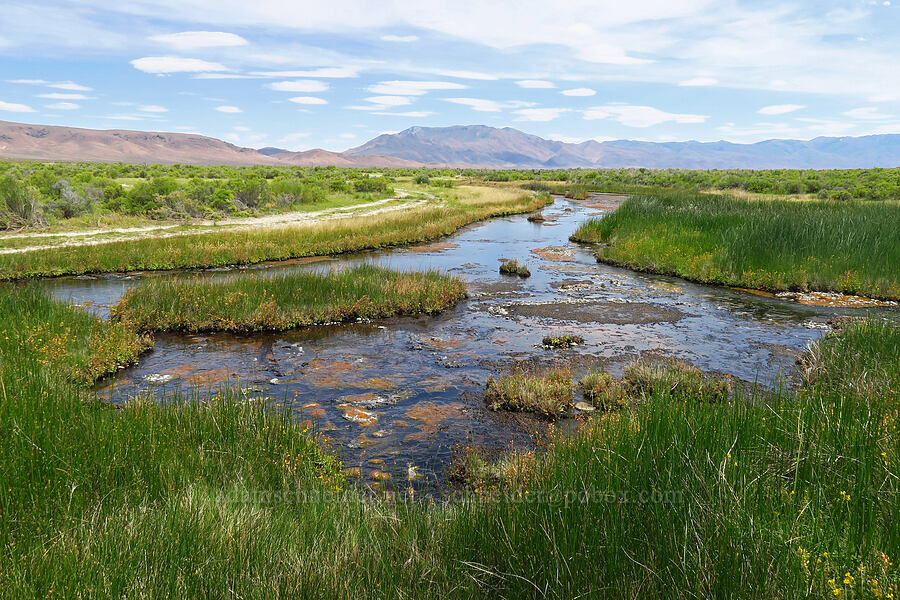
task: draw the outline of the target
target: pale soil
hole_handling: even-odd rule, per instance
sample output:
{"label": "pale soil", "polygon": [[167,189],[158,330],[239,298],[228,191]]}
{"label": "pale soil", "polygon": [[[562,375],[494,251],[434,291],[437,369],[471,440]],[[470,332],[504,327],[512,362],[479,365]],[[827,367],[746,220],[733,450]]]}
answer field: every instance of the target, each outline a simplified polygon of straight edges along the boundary
{"label": "pale soil", "polygon": [[19,233],[0,236],[0,240],[15,239],[53,240],[54,243],[40,243],[24,247],[0,248],[0,254],[10,254],[56,248],[94,245],[138,239],[153,238],[157,239],[188,235],[215,233],[224,231],[240,231],[298,225],[310,225],[339,219],[369,216],[413,208],[437,200],[435,196],[421,192],[414,195],[405,191],[400,191],[395,197],[362,204],[332,208],[319,211],[301,211],[254,217],[225,219],[216,222],[201,220],[180,224],[162,224],[153,226],[125,228],[104,228],[53,233]]}

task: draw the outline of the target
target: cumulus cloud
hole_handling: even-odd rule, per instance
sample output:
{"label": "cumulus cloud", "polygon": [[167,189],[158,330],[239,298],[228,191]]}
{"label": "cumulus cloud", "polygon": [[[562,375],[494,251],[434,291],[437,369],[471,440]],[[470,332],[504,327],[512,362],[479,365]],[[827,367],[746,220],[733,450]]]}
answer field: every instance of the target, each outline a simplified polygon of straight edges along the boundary
{"label": "cumulus cloud", "polygon": [[15,112],[26,113],[35,112],[35,110],[29,106],[24,104],[12,103],[0,101],[0,111]]}
{"label": "cumulus cloud", "polygon": [[318,97],[310,96],[299,96],[290,98],[289,101],[294,103],[308,105],[323,105],[328,104],[327,100]]}
{"label": "cumulus cloud", "polygon": [[224,113],[239,113],[244,112],[236,106],[224,105],[223,106],[219,106],[215,108],[215,110]]}
{"label": "cumulus cloud", "polygon": [[612,119],[626,126],[644,128],[667,122],[686,124],[704,123],[709,117],[705,115],[669,113],[650,106],[612,104],[604,106],[593,107],[584,111],[583,115],[585,120]]}
{"label": "cumulus cloud", "polygon": [[293,81],[287,81],[275,82],[268,85],[270,89],[277,91],[308,93],[322,92],[329,89],[329,84],[316,80],[295,80]]}
{"label": "cumulus cloud", "polygon": [[162,57],[145,57],[129,61],[135,68],[141,71],[154,74],[165,74],[183,72],[208,72],[225,71],[228,69],[223,65],[216,62],[211,62],[200,59],[168,56]]}
{"label": "cumulus cloud", "polygon": [[593,96],[597,93],[594,89],[584,87],[576,88],[564,90],[560,93],[567,96],[576,97],[586,97]]}
{"label": "cumulus cloud", "polygon": [[778,115],[785,114],[805,108],[805,105],[791,104],[782,104],[780,105],[772,105],[763,107],[758,110],[758,114],[769,115]]}
{"label": "cumulus cloud", "polygon": [[150,40],[167,45],[178,50],[189,50],[212,47],[226,47],[243,46],[248,44],[247,40],[235,34],[215,31],[186,31],[177,33],[150,36]]}
{"label": "cumulus cloud", "polygon": [[551,81],[541,80],[528,79],[524,80],[520,80],[515,82],[519,87],[530,89],[547,89],[554,88],[555,84]]}

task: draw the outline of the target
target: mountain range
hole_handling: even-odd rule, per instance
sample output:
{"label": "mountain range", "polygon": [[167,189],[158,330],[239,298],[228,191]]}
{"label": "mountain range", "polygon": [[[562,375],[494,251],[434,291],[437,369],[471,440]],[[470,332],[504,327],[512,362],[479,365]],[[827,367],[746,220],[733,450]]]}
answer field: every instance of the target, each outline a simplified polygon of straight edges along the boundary
{"label": "mountain range", "polygon": [[382,134],[362,145],[343,152],[333,152],[317,149],[295,153],[271,146],[260,149],[243,148],[218,139],[195,134],[86,129],[13,123],[0,121],[0,157],[14,159],[148,163],[309,166],[376,167],[463,166],[493,168],[577,168],[634,167],[704,169],[744,168],[760,169],[783,168],[810,169],[845,168],[900,167],[900,134],[890,134],[855,137],[820,137],[810,140],[768,140],[752,144],[725,142],[649,142],[624,140],[574,143],[549,140],[511,128],[496,128],[480,125],[443,127],[412,127],[396,134]]}

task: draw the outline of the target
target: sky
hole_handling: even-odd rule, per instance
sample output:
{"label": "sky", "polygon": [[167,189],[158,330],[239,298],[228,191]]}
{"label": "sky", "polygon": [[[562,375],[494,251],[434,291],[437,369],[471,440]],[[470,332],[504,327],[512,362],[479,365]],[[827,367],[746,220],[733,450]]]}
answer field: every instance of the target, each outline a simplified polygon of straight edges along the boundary
{"label": "sky", "polygon": [[900,0],[797,1],[667,0],[583,0],[546,2],[494,0],[277,1],[273,0],[69,0],[65,2],[5,0],[0,28],[0,120],[91,128],[200,133],[250,147],[274,146],[291,150],[319,148],[340,151],[411,126],[483,125],[510,127],[560,141],[627,139],[663,142],[683,140],[753,142],[765,139],[900,133]]}

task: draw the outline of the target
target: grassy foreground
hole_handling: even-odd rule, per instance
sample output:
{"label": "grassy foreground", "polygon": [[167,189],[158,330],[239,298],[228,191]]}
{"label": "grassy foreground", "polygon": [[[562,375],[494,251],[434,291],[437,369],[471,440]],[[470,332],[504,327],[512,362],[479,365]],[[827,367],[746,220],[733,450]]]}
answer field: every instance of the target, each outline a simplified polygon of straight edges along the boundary
{"label": "grassy foreground", "polygon": [[[368,498],[344,486],[337,463],[311,434],[287,418],[254,404],[239,392],[224,392],[204,401],[137,401],[120,410],[105,406],[59,371],[58,362],[21,341],[35,324],[45,323],[48,305],[64,325],[77,311],[22,289],[0,290],[0,491],[0,598],[84,597],[375,598],[391,597],[506,598],[638,597],[643,598],[885,598],[900,597],[900,501],[898,407],[900,400],[900,327],[878,322],[852,323],[814,348],[805,364],[806,382],[794,395],[779,391],[710,404],[651,392],[633,409],[607,414],[574,433],[561,435],[544,454],[506,457],[495,467],[493,479],[466,494],[437,504]],[[116,327],[96,320],[90,328]]]}
{"label": "grassy foreground", "polygon": [[457,188],[440,204],[407,211],[330,221],[312,225],[189,235],[165,238],[150,238],[90,246],[76,246],[0,255],[0,279],[15,279],[57,275],[222,266],[310,256],[342,253],[424,242],[450,234],[467,224],[492,217],[533,211],[549,202],[549,196],[521,190],[474,186]]}
{"label": "grassy foreground", "polygon": [[434,313],[448,308],[467,295],[465,286],[460,280],[435,272],[399,272],[367,265],[333,273],[295,273],[262,280],[253,277],[226,281],[175,281],[168,279],[151,279],[127,292],[111,312],[116,320],[133,324],[143,331],[225,331],[238,332],[275,331],[322,323],[379,318],[405,314]]}
{"label": "grassy foreground", "polygon": [[701,282],[777,291],[834,291],[887,299],[900,299],[900,230],[895,226],[900,220],[900,204],[886,202],[752,200],[694,193],[666,193],[631,197],[609,216],[587,222],[571,237],[574,241],[608,243],[597,253],[600,260],[638,270],[674,275]]}

